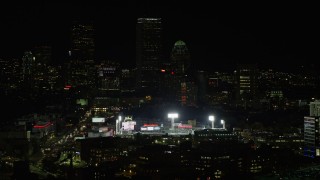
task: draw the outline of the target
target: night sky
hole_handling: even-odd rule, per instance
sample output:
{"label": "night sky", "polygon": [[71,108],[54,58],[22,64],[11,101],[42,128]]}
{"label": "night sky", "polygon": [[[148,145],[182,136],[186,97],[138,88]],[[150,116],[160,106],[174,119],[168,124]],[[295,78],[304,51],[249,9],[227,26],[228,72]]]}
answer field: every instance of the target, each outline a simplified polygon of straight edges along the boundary
{"label": "night sky", "polygon": [[[316,61],[315,31],[318,20],[312,4],[308,5],[304,4],[215,4],[181,1],[154,3],[137,1],[110,1],[90,3],[91,1],[80,3],[50,3],[46,2],[0,5],[0,21],[1,25],[0,34],[1,43],[0,57],[12,57],[21,58],[24,51],[30,49],[35,45],[48,44],[53,46],[54,60],[57,63],[63,62],[69,47],[70,24],[74,20],[90,20],[94,23],[96,30],[96,55],[99,60],[113,60],[121,62],[126,67],[135,67],[135,25],[137,17],[163,17],[163,32],[164,58],[168,57],[174,42],[180,39],[186,42],[191,54],[195,66],[201,69],[220,70],[232,70],[237,63],[258,63],[263,67],[275,67],[285,69],[291,69],[297,65],[320,65]],[[292,61],[289,65],[284,60]]]}

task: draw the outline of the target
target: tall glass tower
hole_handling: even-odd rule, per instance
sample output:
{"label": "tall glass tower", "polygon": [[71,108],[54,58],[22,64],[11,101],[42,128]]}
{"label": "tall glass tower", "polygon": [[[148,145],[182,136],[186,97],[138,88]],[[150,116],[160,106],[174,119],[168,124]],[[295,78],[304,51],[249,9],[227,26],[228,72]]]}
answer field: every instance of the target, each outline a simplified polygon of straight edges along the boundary
{"label": "tall glass tower", "polygon": [[185,74],[190,65],[190,54],[186,45],[186,43],[180,40],[175,43],[171,53],[171,58],[173,67],[176,74],[183,75]]}
{"label": "tall glass tower", "polygon": [[159,89],[159,79],[161,60],[161,33],[162,29],[161,22],[161,18],[138,18],[136,26],[136,54],[137,76],[137,90],[147,94],[156,95]]}
{"label": "tall glass tower", "polygon": [[28,81],[32,79],[33,78],[32,76],[34,72],[35,61],[35,57],[33,55],[31,51],[25,51],[23,56],[22,59],[22,80],[24,81]]}
{"label": "tall glass tower", "polygon": [[71,51],[73,58],[74,59],[83,61],[92,60],[93,60],[94,56],[94,51],[95,47],[94,40],[94,28],[92,24],[90,23],[84,23],[74,22],[72,26],[71,41]]}
{"label": "tall glass tower", "polygon": [[304,119],[304,145],[303,152],[304,156],[314,158],[319,158],[320,156],[320,142],[319,138],[320,134],[319,132],[320,128],[319,120],[320,120],[319,114],[320,110],[320,101],[318,100],[317,100],[313,102],[310,102],[310,112],[309,116],[305,116]]}
{"label": "tall glass tower", "polygon": [[95,49],[94,36],[94,27],[92,23],[82,22],[77,22],[75,21],[72,26],[71,33],[71,51],[69,52],[70,60],[69,64],[67,64],[66,72],[67,76],[66,81],[66,85],[77,86],[83,86],[89,88],[94,88],[95,84],[95,77],[96,73],[94,65],[94,53]]}
{"label": "tall glass tower", "polygon": [[239,64],[237,68],[236,74],[237,90],[236,97],[238,105],[242,106],[246,108],[249,107],[253,107],[257,100],[256,94],[257,92],[257,80],[258,68],[256,64]]}
{"label": "tall glass tower", "polygon": [[175,98],[181,105],[190,105],[195,103],[196,99],[196,94],[194,81],[193,83],[190,78],[186,76],[188,68],[189,68],[191,61],[191,59],[189,51],[185,42],[181,40],[178,40],[174,45],[171,52],[171,64],[173,72],[173,79],[171,87],[174,92]]}

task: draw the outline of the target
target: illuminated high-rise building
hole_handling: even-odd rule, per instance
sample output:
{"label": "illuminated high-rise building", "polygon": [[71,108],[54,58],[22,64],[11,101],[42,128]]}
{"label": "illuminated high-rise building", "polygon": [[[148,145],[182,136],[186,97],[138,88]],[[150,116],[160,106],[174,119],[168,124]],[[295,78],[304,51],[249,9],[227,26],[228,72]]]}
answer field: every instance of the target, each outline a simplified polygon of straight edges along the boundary
{"label": "illuminated high-rise building", "polygon": [[191,57],[190,59],[190,54],[185,42],[178,40],[174,45],[171,52],[171,72],[173,80],[171,81],[172,85],[169,85],[173,88],[170,88],[174,91],[175,99],[182,105],[190,105],[195,103],[195,86],[194,81],[191,81],[189,77],[187,77],[187,71],[190,65]]}
{"label": "illuminated high-rise building", "polygon": [[48,78],[48,86],[50,90],[55,90],[62,89],[63,85],[64,85],[62,79],[61,75],[62,69],[62,67],[60,66],[49,66],[47,67],[48,71],[48,74],[47,72]]}
{"label": "illuminated high-rise building", "polygon": [[67,67],[65,71],[67,72],[66,80],[65,84],[74,87],[82,86],[84,87],[91,88],[95,87],[96,77],[96,73],[94,55],[95,46],[94,39],[94,26],[90,23],[86,23],[74,22],[71,33],[71,51],[69,51],[69,55],[70,61],[66,66]]}
{"label": "illuminated high-rise building", "polygon": [[253,105],[257,99],[256,94],[257,96],[257,78],[258,70],[256,65],[254,64],[247,64],[243,65],[239,65],[236,72],[236,81],[237,85],[236,89],[237,103],[242,106],[246,107],[253,106]]}
{"label": "illuminated high-rise building", "polygon": [[305,156],[313,158],[319,158],[320,156],[320,116],[319,118],[320,112],[319,114],[320,101],[317,100],[313,102],[310,102],[310,112],[309,116],[305,116],[304,119],[304,147],[303,151]]}
{"label": "illuminated high-rise building", "polygon": [[319,123],[320,119],[319,116],[305,116],[304,119],[304,147],[303,152],[304,150],[304,156],[310,157],[313,158],[317,157],[318,159],[320,156],[320,132]]}
{"label": "illuminated high-rise building", "polygon": [[22,59],[22,80],[25,82],[29,81],[34,78],[33,77],[33,76],[35,64],[35,58],[32,53],[31,51],[26,51],[23,56]]}
{"label": "illuminated high-rise building", "polygon": [[8,90],[12,89],[16,89],[20,83],[21,78],[20,80],[21,66],[20,61],[17,59],[1,59],[0,57],[0,89]]}
{"label": "illuminated high-rise building", "polygon": [[317,100],[313,102],[310,102],[310,116],[320,116],[320,101],[318,100]]}
{"label": "illuminated high-rise building", "polygon": [[159,87],[159,79],[160,67],[162,63],[161,60],[161,33],[162,29],[161,22],[161,18],[138,18],[136,26],[136,54],[137,76],[137,90],[149,94],[157,94]]}
{"label": "illuminated high-rise building", "polygon": [[120,72],[121,72],[120,68],[120,64],[116,62],[110,61],[102,61],[97,67],[98,81],[98,85],[99,93],[103,95],[109,95],[107,96],[118,95],[120,92]]}
{"label": "illuminated high-rise building", "polygon": [[95,48],[94,37],[94,28],[92,24],[90,23],[83,23],[75,22],[72,26],[71,41],[71,55],[73,60],[81,61],[94,60],[94,52]]}
{"label": "illuminated high-rise building", "polygon": [[83,62],[81,61],[71,61],[71,63],[69,63],[66,69],[67,73],[67,77],[65,81],[65,85],[69,85],[73,87],[78,87],[80,86],[90,88],[94,88],[96,85],[96,77],[97,77],[96,73],[96,69],[94,61],[92,60],[90,61],[88,60]]}
{"label": "illuminated high-rise building", "polygon": [[33,54],[35,58],[34,75],[34,86],[35,90],[40,90],[40,91],[44,90],[48,90],[50,89],[48,81],[48,66],[50,62],[51,64],[52,54],[52,50],[50,46],[36,46],[33,51]]}
{"label": "illuminated high-rise building", "polygon": [[188,69],[190,65],[190,54],[186,45],[186,43],[180,40],[175,43],[171,53],[171,58],[172,66],[174,70],[175,74],[180,75],[184,75]]}
{"label": "illuminated high-rise building", "polygon": [[180,88],[179,98],[179,102],[184,106],[197,106],[198,102],[198,91],[199,91],[194,81],[190,79],[186,79],[184,83],[183,81],[180,85],[181,89]]}

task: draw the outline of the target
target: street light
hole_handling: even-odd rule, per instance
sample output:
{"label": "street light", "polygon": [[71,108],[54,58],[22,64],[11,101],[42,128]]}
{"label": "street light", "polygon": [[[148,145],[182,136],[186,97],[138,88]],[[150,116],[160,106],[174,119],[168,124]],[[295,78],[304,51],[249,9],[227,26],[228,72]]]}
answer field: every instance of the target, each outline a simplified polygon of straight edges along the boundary
{"label": "street light", "polygon": [[174,119],[177,118],[178,118],[178,113],[169,113],[168,116],[168,118],[171,118],[171,129],[174,130]]}
{"label": "street light", "polygon": [[214,129],[214,120],[215,120],[213,115],[210,115],[209,117],[209,121],[213,122],[212,123],[212,129]]}
{"label": "street light", "polygon": [[225,129],[225,121],[223,120],[221,120],[221,124],[223,125],[223,129]]}

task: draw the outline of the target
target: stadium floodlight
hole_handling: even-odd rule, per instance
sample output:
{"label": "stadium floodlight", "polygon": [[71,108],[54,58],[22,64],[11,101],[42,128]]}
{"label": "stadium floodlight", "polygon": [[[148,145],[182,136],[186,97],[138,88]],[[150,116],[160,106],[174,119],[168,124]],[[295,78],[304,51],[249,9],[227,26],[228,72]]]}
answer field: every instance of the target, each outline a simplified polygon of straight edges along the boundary
{"label": "stadium floodlight", "polygon": [[178,118],[178,113],[168,113],[168,118],[171,118],[171,129],[174,130],[174,119],[177,118]]}
{"label": "stadium floodlight", "polygon": [[225,121],[223,120],[221,120],[221,124],[223,125],[223,129],[225,129]]}
{"label": "stadium floodlight", "polygon": [[209,117],[209,121],[213,122],[212,123],[212,129],[214,129],[214,121],[215,119],[213,115],[210,115]]}

